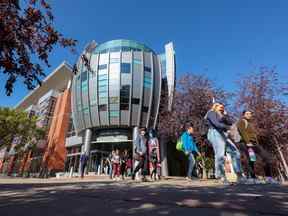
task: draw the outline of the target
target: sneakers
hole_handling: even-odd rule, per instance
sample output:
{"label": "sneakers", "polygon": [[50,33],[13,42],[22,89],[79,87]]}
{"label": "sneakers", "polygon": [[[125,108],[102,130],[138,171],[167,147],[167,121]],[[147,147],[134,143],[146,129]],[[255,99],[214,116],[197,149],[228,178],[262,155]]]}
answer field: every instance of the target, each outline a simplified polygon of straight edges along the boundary
{"label": "sneakers", "polygon": [[133,173],[131,177],[132,180],[135,180],[135,174]]}
{"label": "sneakers", "polygon": [[279,182],[271,177],[266,177],[265,182],[267,184],[281,184]]}
{"label": "sneakers", "polygon": [[246,184],[247,183],[247,179],[244,177],[239,177],[237,180],[237,184]]}
{"label": "sneakers", "polygon": [[248,178],[244,184],[263,184],[266,183],[256,178]]}
{"label": "sneakers", "polygon": [[230,184],[226,177],[221,177],[221,179],[220,180],[223,185],[230,185]]}

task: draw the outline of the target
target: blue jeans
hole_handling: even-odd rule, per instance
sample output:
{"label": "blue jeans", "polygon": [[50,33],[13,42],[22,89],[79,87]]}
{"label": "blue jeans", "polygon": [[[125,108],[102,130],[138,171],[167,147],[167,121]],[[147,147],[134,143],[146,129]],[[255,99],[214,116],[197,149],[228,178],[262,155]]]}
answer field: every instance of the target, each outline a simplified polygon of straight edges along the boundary
{"label": "blue jeans", "polygon": [[192,177],[192,173],[195,165],[195,160],[194,156],[192,152],[189,152],[188,155],[189,164],[188,166],[187,177],[191,177],[190,178]]}
{"label": "blue jeans", "polygon": [[240,153],[236,146],[231,142],[226,141],[222,135],[215,129],[209,129],[207,137],[210,143],[212,144],[214,152],[215,160],[215,177],[218,178],[225,177],[224,163],[225,161],[225,148],[228,153],[230,153],[232,161],[233,168],[236,173],[241,173],[242,171],[240,157]]}

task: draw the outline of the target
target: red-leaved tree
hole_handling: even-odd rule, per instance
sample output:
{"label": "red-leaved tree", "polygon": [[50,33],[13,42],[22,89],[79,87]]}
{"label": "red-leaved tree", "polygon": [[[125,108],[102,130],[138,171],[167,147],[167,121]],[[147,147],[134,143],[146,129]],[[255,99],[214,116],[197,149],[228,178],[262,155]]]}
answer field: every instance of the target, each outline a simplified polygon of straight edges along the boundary
{"label": "red-leaved tree", "polygon": [[49,67],[48,56],[56,45],[73,48],[76,44],[76,40],[64,37],[61,33],[56,30],[53,24],[54,17],[53,17],[51,5],[45,0],[29,0],[25,1],[13,0],[0,0],[0,72],[8,75],[5,87],[7,95],[10,95],[13,91],[14,84],[18,78],[24,79],[23,80],[28,89],[33,89],[36,85],[41,84],[41,80],[45,75],[40,63],[32,61],[33,58],[38,59]]}
{"label": "red-leaved tree", "polygon": [[236,102],[236,108],[239,112],[244,109],[248,109],[254,111],[254,122],[258,135],[260,144],[269,152],[273,155],[274,165],[273,167],[275,175],[279,175],[283,178],[288,177],[288,169],[287,165],[288,153],[288,107],[283,100],[285,96],[284,94],[285,86],[279,81],[279,77],[274,68],[261,67],[257,73],[253,73],[240,79],[238,83],[239,87],[238,96]]}

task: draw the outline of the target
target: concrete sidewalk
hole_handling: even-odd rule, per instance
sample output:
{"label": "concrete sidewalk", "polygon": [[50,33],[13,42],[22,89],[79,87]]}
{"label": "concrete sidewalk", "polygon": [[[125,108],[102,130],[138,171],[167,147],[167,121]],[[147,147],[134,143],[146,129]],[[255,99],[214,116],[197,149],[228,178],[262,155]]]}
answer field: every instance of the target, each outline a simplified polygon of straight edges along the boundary
{"label": "concrete sidewalk", "polygon": [[288,215],[288,185],[247,185],[225,186],[217,184],[213,181],[186,181],[182,178],[170,178],[157,182],[148,182],[140,183],[129,180],[116,182],[108,179],[91,178],[82,179],[40,179],[0,179],[0,213],[4,215],[29,215],[33,216],[64,215],[152,215],[193,215],[191,214],[215,215]]}

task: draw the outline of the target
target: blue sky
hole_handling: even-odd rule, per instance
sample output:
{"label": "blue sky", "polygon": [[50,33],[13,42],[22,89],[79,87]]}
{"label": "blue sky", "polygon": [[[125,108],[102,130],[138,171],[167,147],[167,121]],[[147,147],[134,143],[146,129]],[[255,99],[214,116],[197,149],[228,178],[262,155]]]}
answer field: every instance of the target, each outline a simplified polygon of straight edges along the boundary
{"label": "blue sky", "polygon": [[[206,74],[210,78],[220,87],[232,91],[236,88],[235,82],[240,74],[246,74],[261,66],[275,66],[283,81],[288,81],[288,12],[288,1],[282,0],[243,0],[239,1],[223,0],[184,0],[180,1],[170,0],[112,0],[81,0],[63,0],[59,1],[53,0],[52,5],[54,11],[56,27],[67,36],[79,40],[77,49],[80,53],[86,43],[94,39],[99,43],[114,39],[122,38],[135,40],[144,43],[159,53],[164,51],[164,44],[172,40],[175,46],[177,62],[177,77],[184,73]],[[19,80],[16,85],[13,95],[9,97],[5,96],[4,84],[5,76],[0,75],[2,85],[0,91],[0,106],[13,106],[25,96],[28,92]],[[63,49],[56,48],[50,57],[51,68],[44,68],[47,75],[65,59],[72,65],[78,57]]]}

